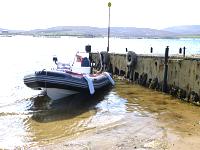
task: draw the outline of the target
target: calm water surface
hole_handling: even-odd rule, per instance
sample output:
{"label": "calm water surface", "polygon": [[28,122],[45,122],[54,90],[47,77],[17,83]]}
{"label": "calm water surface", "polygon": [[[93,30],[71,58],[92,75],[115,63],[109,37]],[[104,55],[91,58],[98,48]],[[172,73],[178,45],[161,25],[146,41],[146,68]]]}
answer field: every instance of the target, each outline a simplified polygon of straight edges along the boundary
{"label": "calm water surface", "polygon": [[[92,97],[76,95],[53,103],[46,97],[36,96],[41,92],[28,89],[23,83],[23,79],[24,75],[46,68],[50,68],[54,65],[52,61],[52,56],[57,55],[59,60],[71,62],[76,51],[83,50],[85,45],[91,44],[94,51],[101,51],[106,49],[107,38],[90,39],[65,37],[59,38],[36,38],[28,36],[16,36],[14,37],[0,37],[0,45],[1,57],[0,61],[1,75],[0,81],[1,85],[0,90],[0,148],[10,148],[29,147],[43,145],[51,143],[58,139],[76,137],[86,132],[92,132],[94,129],[108,126],[119,122],[123,118],[128,119],[127,114],[132,114],[133,117],[140,117],[147,116],[151,118],[155,116],[153,108],[149,107],[153,104],[146,105],[137,100],[139,99],[143,100],[145,95],[140,93],[146,89],[137,90],[128,93],[120,89],[132,89],[132,85],[127,85],[117,81],[117,86],[112,90],[98,94]],[[154,47],[154,52],[162,54],[167,44],[171,49],[171,54],[176,54],[180,47],[187,46],[187,54],[200,53],[200,39],[162,40],[157,39],[153,40],[147,39],[119,39],[111,38],[111,52],[124,53],[126,47],[130,50],[134,50],[136,53],[143,54],[149,53],[149,47]],[[145,97],[145,99],[164,99],[169,100],[169,97],[154,93],[154,97]],[[147,91],[145,94],[149,95],[153,91]],[[182,105],[183,109],[186,105]],[[136,88],[140,89],[141,87]]]}

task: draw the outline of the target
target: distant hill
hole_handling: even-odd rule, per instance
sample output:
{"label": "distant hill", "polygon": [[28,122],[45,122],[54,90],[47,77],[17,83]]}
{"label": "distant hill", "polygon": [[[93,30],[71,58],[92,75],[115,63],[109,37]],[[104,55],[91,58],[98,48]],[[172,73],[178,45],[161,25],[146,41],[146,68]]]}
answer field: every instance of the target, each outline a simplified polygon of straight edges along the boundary
{"label": "distant hill", "polygon": [[[57,26],[59,27],[54,27],[46,29],[38,29],[25,32],[25,34],[46,35],[64,35],[75,36],[94,37],[103,37],[107,36],[107,28],[103,28],[84,26]],[[172,38],[176,35],[175,34],[167,31],[158,30],[146,28],[125,27],[111,27],[111,29],[110,36],[114,37],[127,38]]]}
{"label": "distant hill", "polygon": [[86,36],[91,37],[89,36],[93,37],[105,35],[104,34],[105,31],[100,28],[95,27],[83,26],[57,26],[59,27],[54,27],[46,29],[40,29],[32,30],[25,33],[40,35],[60,35],[60,36],[64,35],[68,36],[66,35],[73,36]]}
{"label": "distant hill", "polygon": [[142,37],[147,38],[172,38],[176,35],[174,33],[166,31],[159,30],[147,28],[143,28],[129,27],[115,27],[111,28],[111,36],[128,37],[139,37],[144,38]]}
{"label": "distant hill", "polygon": [[184,26],[176,26],[163,29],[165,31],[172,32],[177,34],[186,35],[200,35],[200,25],[186,25]]}
{"label": "distant hill", "polygon": [[[147,28],[126,27],[111,27],[110,34],[111,37],[128,38],[169,38],[190,37],[200,37],[200,25],[192,25],[190,26],[179,26],[171,27],[160,30],[153,29]],[[43,36],[66,36],[87,37],[92,37],[90,38],[97,37],[107,37],[107,32],[108,32],[107,28],[92,27],[86,26],[56,26],[58,27],[54,27],[45,29],[37,29],[28,31],[16,30],[8,30],[8,34],[15,35],[17,34],[22,35]],[[4,29],[0,28],[0,35]]]}

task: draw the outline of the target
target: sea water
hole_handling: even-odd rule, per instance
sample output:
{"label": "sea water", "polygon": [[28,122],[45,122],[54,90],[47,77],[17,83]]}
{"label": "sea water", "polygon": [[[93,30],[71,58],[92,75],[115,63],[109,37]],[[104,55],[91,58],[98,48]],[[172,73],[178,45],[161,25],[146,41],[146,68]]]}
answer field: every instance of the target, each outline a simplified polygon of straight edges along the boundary
{"label": "sea water", "polygon": [[[72,63],[73,57],[77,51],[84,51],[85,45],[90,44],[93,52],[105,51],[107,46],[107,38],[82,38],[70,37],[52,38],[25,36],[14,36],[12,37],[0,37],[0,50],[1,54],[0,61],[0,69],[1,67],[0,77],[0,148],[7,148],[9,149],[25,147],[35,147],[55,142],[57,139],[76,137],[85,132],[94,132],[98,128],[104,128],[113,125],[121,124],[119,120],[127,121],[132,124],[135,118],[144,116],[151,120],[157,110],[154,110],[151,103],[143,103],[143,100],[160,99],[170,99],[169,97],[154,93],[153,97],[147,89],[147,95],[142,94],[146,89],[138,86],[130,85],[125,84],[118,81],[116,87],[108,91],[103,92],[92,97],[74,96],[67,98],[56,103],[52,103],[49,97],[37,96],[41,92],[26,87],[23,82],[23,77],[38,70],[55,67],[52,57],[56,55],[59,61]],[[110,52],[119,53],[125,53],[125,49],[134,51],[138,54],[150,54],[150,47],[154,48],[154,54],[164,55],[165,47],[169,46],[170,50],[170,54],[177,54],[180,48],[186,46],[186,55],[197,54],[200,52],[200,39],[127,39],[111,38],[110,43]],[[130,121],[130,114],[133,116],[131,123]],[[159,108],[165,105],[155,105]],[[131,89],[124,91],[122,89]],[[184,104],[183,108],[186,109]],[[162,109],[167,109],[167,107]]]}

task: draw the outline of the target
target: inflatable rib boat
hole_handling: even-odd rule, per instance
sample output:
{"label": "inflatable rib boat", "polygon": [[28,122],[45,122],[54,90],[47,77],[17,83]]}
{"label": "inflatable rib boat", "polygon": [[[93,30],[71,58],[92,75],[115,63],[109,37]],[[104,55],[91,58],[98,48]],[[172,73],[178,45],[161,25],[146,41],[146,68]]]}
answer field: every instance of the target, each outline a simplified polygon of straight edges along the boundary
{"label": "inflatable rib boat", "polygon": [[27,75],[24,78],[24,84],[29,87],[33,89],[40,90],[46,90],[47,95],[53,100],[56,100],[73,94],[80,93],[87,93],[94,94],[96,90],[97,91],[110,86],[114,85],[114,82],[111,76],[108,72],[104,72],[96,74],[92,74],[90,73],[91,69],[89,58],[89,53],[84,52],[82,53],[77,53],[75,57],[74,61],[72,65],[68,65],[59,63],[57,63],[57,58],[53,58],[53,59],[57,65],[57,68],[52,70],[47,70],[37,71],[33,74]]}

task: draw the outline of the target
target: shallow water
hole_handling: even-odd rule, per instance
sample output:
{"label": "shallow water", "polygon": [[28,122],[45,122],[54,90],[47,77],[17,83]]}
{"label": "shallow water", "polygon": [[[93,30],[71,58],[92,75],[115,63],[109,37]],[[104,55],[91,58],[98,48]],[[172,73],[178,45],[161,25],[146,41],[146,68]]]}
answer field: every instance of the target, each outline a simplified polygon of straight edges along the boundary
{"label": "shallow water", "polygon": [[[65,60],[67,54],[69,62],[76,50],[72,50],[75,45],[75,49],[84,48],[84,45],[91,44],[97,51],[97,47],[106,43],[106,39],[86,39],[70,38],[66,37],[62,38],[36,38],[30,37],[18,36],[13,38],[0,37],[0,49],[2,54],[0,62],[1,72],[0,84],[1,82],[0,93],[0,148],[10,149],[23,147],[28,148],[32,147],[35,148],[53,144],[63,139],[76,139],[86,134],[92,134],[95,139],[104,140],[105,135],[104,131],[114,131],[119,127],[118,131],[111,133],[107,136],[117,140],[117,135],[120,137],[129,136],[129,134],[143,134],[148,138],[154,133],[156,138],[168,131],[181,136],[190,135],[190,134],[198,136],[199,130],[200,112],[199,107],[183,103],[167,95],[138,86],[123,82],[117,81],[115,87],[109,91],[103,91],[92,97],[79,95],[69,97],[53,103],[48,97],[41,96],[37,96],[41,92],[29,89],[23,83],[23,79],[24,75],[34,72],[35,70],[39,70],[53,66],[52,57],[55,53],[59,59]],[[114,48],[119,45],[119,40],[125,48],[127,42],[129,46],[134,46],[134,42],[142,44],[142,40],[138,40],[130,42],[124,39],[112,39],[113,43],[117,43]],[[167,138],[171,139],[175,138],[169,132]],[[145,40],[149,43],[156,43],[156,40]],[[96,136],[96,133],[104,133],[102,137]],[[194,48],[198,48],[199,44],[192,44]],[[83,45],[76,45],[78,41]],[[180,45],[185,41],[179,41]],[[162,43],[168,43],[168,40]],[[153,130],[148,130],[150,128]]]}
{"label": "shallow water", "polygon": [[98,92],[95,96],[81,95],[75,95],[53,102],[46,96],[38,96],[34,98],[26,99],[14,103],[6,106],[1,107],[0,118],[0,131],[1,129],[0,142],[1,148],[31,147],[35,146],[39,146],[52,143],[55,140],[65,137],[66,138],[70,138],[78,135],[87,131],[93,130],[95,128],[116,122],[122,118],[124,113],[126,113],[125,106],[126,101],[118,97],[115,92],[111,91],[104,91],[103,94]]}
{"label": "shallow water", "polygon": [[[180,101],[170,96],[135,85],[134,85],[120,81],[116,81],[116,87],[110,90],[98,93],[94,96],[82,95],[76,95],[53,102],[48,97],[42,96],[38,96],[34,98],[26,99],[14,103],[0,108],[0,128],[1,132],[0,137],[0,147],[9,149],[18,148],[42,147],[46,145],[56,144],[59,141],[63,139],[75,139],[85,134],[90,133],[97,139],[103,140],[102,138],[95,135],[97,132],[102,133],[106,130],[114,131],[118,128],[117,134],[121,137],[140,134],[144,134],[147,139],[153,136],[154,139],[162,137],[165,132],[169,132],[165,138],[169,140],[173,140],[180,136],[193,135],[200,136],[200,127],[199,123],[200,119],[200,108]],[[116,136],[116,133],[110,133],[113,138]],[[107,131],[104,135],[108,135]]]}

